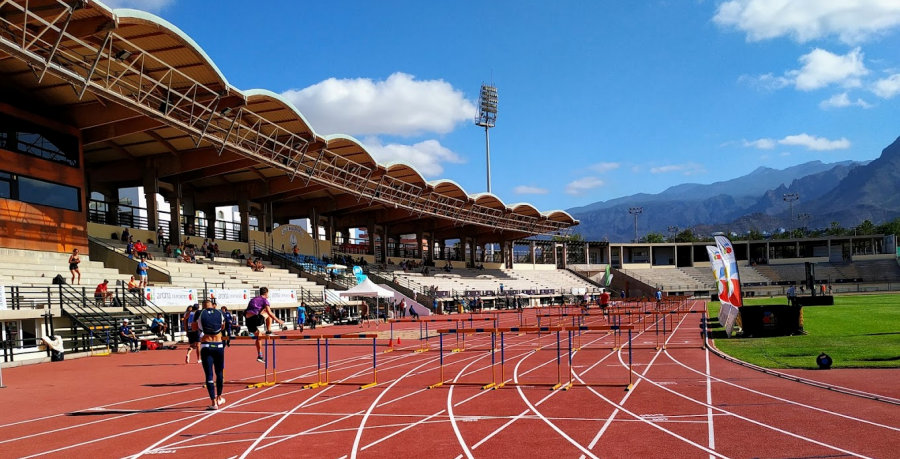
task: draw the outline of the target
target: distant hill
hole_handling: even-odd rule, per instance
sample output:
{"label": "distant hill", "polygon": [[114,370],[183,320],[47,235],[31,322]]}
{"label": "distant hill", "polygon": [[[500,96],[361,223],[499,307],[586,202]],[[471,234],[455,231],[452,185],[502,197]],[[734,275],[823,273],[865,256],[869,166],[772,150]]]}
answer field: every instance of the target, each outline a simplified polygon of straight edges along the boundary
{"label": "distant hill", "polygon": [[[761,167],[742,177],[706,185],[692,183],[673,186],[658,194],[639,194],[598,202],[567,210],[582,223],[574,229],[588,240],[630,241],[634,236],[634,219],[628,212],[629,207],[640,206],[644,209],[638,220],[639,237],[654,232],[668,235],[668,227],[695,228],[702,234],[711,231],[732,231],[740,233],[751,230],[774,231],[783,227],[798,226],[797,215],[810,215],[803,223],[813,228],[826,227],[834,220],[845,226],[853,226],[866,218],[878,224],[900,215],[900,137],[883,151],[881,157],[870,162],[845,161],[836,163],[810,162],[780,170]],[[798,193],[801,199],[794,203],[794,222],[790,221],[790,206],[782,200],[785,193]]]}

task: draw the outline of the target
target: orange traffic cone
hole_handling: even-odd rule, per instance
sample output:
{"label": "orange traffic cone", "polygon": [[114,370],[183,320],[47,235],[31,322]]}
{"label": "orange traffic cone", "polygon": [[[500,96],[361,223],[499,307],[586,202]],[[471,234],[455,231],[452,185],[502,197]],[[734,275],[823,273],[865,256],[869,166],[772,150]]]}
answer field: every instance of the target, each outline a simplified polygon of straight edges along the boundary
{"label": "orange traffic cone", "polygon": [[398,336],[396,341],[396,345],[399,346],[401,345],[401,340],[399,336]]}

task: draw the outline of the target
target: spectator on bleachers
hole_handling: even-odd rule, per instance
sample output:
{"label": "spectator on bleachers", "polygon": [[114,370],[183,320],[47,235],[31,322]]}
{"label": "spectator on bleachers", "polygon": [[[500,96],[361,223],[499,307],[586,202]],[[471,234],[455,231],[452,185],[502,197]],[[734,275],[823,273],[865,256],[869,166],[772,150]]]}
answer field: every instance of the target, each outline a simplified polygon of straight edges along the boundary
{"label": "spectator on bleachers", "polygon": [[185,245],[182,249],[182,255],[181,253],[182,260],[183,262],[188,263],[194,263],[195,259],[195,255],[193,249],[186,246]]}
{"label": "spectator on bleachers", "polygon": [[161,226],[157,228],[156,233],[156,243],[157,247],[161,247],[168,244],[164,244],[164,235],[162,227]]}
{"label": "spectator on bleachers", "polygon": [[127,241],[125,248],[125,252],[129,259],[133,259],[134,253],[134,243],[129,239],[125,240]]}
{"label": "spectator on bleachers", "polygon": [[442,269],[446,272],[451,272],[452,270],[452,265],[450,261],[448,260],[447,260],[445,265]]}
{"label": "spectator on bleachers", "polygon": [[137,280],[136,280],[134,275],[133,274],[127,284],[127,291],[130,293],[139,293],[141,289],[141,282]]}
{"label": "spectator on bleachers", "polygon": [[112,296],[112,292],[108,292],[108,280],[104,279],[102,283],[98,284],[96,288],[94,293],[95,303],[99,306],[104,306],[109,300]]}
{"label": "spectator on bleachers", "polygon": [[204,239],[203,243],[202,243],[200,248],[200,252],[205,255],[208,253],[209,244],[209,240],[208,239]]}
{"label": "spectator on bleachers", "polygon": [[185,249],[192,248],[196,247],[195,246],[190,240],[190,237],[185,237],[185,238],[182,245],[183,245]]}
{"label": "spectator on bleachers", "polygon": [[123,343],[129,346],[132,352],[139,352],[139,342],[133,330],[129,324],[129,320],[124,318],[122,324],[119,328],[119,337]]}
{"label": "spectator on bleachers", "polygon": [[69,268],[72,278],[71,283],[76,285],[76,274],[77,276],[77,284],[80,284],[81,272],[80,274],[79,265],[81,261],[79,255],[79,249],[75,248],[70,256],[68,260]]}
{"label": "spectator on bleachers", "polygon": [[265,267],[260,258],[255,259],[255,271],[260,272],[264,271]]}
{"label": "spectator on bleachers", "polygon": [[156,318],[152,319],[150,326],[150,331],[152,332],[160,338],[163,338],[168,328],[162,313],[158,313]]}
{"label": "spectator on bleachers", "polygon": [[220,256],[220,251],[218,243],[213,239],[211,241],[211,250],[215,255],[216,257]]}
{"label": "spectator on bleachers", "polygon": [[246,257],[240,252],[242,251],[238,248],[231,250],[231,258],[236,259],[243,259]]}
{"label": "spectator on bleachers", "polygon": [[129,241],[131,236],[129,231],[128,228],[124,228],[121,234],[121,236],[120,240],[125,242]]}
{"label": "spectator on bleachers", "polygon": [[299,251],[299,247],[295,244],[294,246],[293,244],[292,252],[293,256],[295,259],[299,257],[300,252]]}
{"label": "spectator on bleachers", "polygon": [[153,259],[149,255],[147,251],[147,246],[140,240],[134,243],[134,251],[136,256],[141,258],[148,259]]}

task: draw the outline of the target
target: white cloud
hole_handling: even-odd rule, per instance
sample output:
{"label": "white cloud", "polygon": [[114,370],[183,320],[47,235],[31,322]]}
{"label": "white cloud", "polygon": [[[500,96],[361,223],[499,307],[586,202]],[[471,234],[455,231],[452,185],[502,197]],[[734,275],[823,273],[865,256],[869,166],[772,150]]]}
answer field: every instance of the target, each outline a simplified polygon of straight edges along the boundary
{"label": "white cloud", "polygon": [[817,48],[797,59],[802,64],[802,68],[786,71],[781,77],[770,73],[756,76],[742,75],[738,81],[755,87],[764,91],[773,91],[789,86],[794,86],[796,90],[809,91],[835,84],[845,87],[861,87],[861,78],[869,73],[864,63],[864,55],[858,47],[843,55],[834,54],[826,50]]}
{"label": "white cloud", "polygon": [[101,2],[113,9],[120,8],[131,8],[145,11],[156,12],[160,11],[174,2],[176,0],[104,0]]}
{"label": "white cloud", "polygon": [[830,140],[823,137],[817,137],[811,136],[805,133],[787,136],[779,141],[778,144],[796,146],[801,146],[814,151],[825,151],[829,150],[846,149],[852,145],[849,140],[845,138],[834,140]]}
{"label": "white cloud", "polygon": [[589,166],[588,165],[588,169],[600,173],[608,172],[609,171],[614,170],[620,167],[620,163],[616,162],[602,162],[600,163],[596,163]]}
{"label": "white cloud", "polygon": [[864,108],[871,108],[872,105],[859,98],[855,101],[851,101],[847,93],[843,92],[844,93],[836,94],[827,100],[823,100],[819,105],[821,109],[836,108],[842,108],[850,106],[858,106]]}
{"label": "white cloud", "polygon": [[459,122],[474,119],[476,112],[475,105],[464,97],[463,93],[442,80],[415,80],[414,76],[398,72],[391,75],[384,81],[374,81],[368,78],[342,79],[331,78],[302,89],[285,91],[282,95],[296,106],[307,118],[314,129],[324,134],[341,133],[356,135],[395,135],[408,136],[426,133],[446,133],[452,131]]}
{"label": "white cloud", "polygon": [[465,162],[458,154],[443,146],[436,140],[430,139],[412,145],[398,144],[394,143],[385,145],[376,137],[370,137],[362,141],[366,149],[378,163],[401,162],[413,166],[425,177],[435,177],[443,173],[443,163],[461,163]]}
{"label": "white cloud", "polygon": [[519,185],[514,188],[514,193],[518,195],[533,194],[548,194],[549,190],[541,187],[525,185]]}
{"label": "white cloud", "polygon": [[706,171],[702,165],[694,163],[686,163],[682,164],[676,164],[660,166],[650,168],[650,174],[661,174],[666,173],[679,172],[687,176],[705,173]]}
{"label": "white cloud", "polygon": [[788,36],[799,42],[806,42],[816,39],[834,35],[839,37],[844,43],[859,43],[875,35],[883,34],[889,30],[900,25],[900,2],[892,0],[865,0],[843,1],[815,0],[729,0],[720,5],[713,19],[719,26],[735,28],[745,33],[748,41],[757,41]]}
{"label": "white cloud", "polygon": [[859,47],[844,55],[839,55],[817,48],[807,54],[798,58],[804,67],[787,73],[794,78],[795,89],[807,91],[821,88],[833,84],[840,84],[847,87],[853,87],[860,86],[860,77],[866,75],[868,71],[863,62],[863,55]]}
{"label": "white cloud", "polygon": [[592,189],[599,187],[604,185],[604,181],[596,177],[589,176],[578,179],[567,184],[565,190],[566,193],[572,195],[581,195]]}
{"label": "white cloud", "polygon": [[[753,147],[758,149],[769,150],[775,148],[776,144],[792,146],[803,146],[810,150],[819,151],[842,149],[850,148],[851,142],[845,138],[834,140],[830,140],[823,137],[817,137],[811,136],[805,133],[800,134],[787,136],[779,140],[775,140],[770,138],[763,138],[752,141],[743,141],[744,147]],[[783,156],[790,153],[782,153]]]}
{"label": "white cloud", "polygon": [[774,139],[766,138],[763,138],[752,141],[743,140],[742,145],[745,147],[752,147],[765,150],[774,149],[776,145],[776,141]]}
{"label": "white cloud", "polygon": [[894,74],[884,79],[878,80],[873,87],[873,92],[879,97],[889,99],[899,94],[900,94],[900,74]]}

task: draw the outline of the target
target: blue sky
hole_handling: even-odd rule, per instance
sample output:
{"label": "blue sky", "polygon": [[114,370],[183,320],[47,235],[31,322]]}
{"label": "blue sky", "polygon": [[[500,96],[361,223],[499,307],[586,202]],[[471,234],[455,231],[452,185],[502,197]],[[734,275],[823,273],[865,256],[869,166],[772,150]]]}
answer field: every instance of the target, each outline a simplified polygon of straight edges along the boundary
{"label": "blue sky", "polygon": [[893,0],[567,1],[424,2],[402,1],[353,1],[307,2],[285,1],[109,0],[107,5],[148,10],[175,24],[201,45],[233,85],[241,89],[262,88],[286,95],[320,134],[343,133],[359,138],[380,162],[398,160],[415,165],[429,179],[450,178],[472,193],[485,191],[484,132],[473,123],[480,83],[493,81],[500,91],[497,126],[491,130],[492,191],[507,203],[530,201],[542,210],[563,209],[641,192],[654,193],[683,182],[709,183],[741,176],[761,166],[781,168],[809,161],[871,160],[900,135],[900,1]]}

